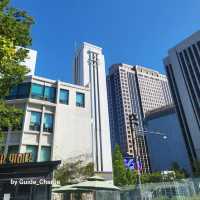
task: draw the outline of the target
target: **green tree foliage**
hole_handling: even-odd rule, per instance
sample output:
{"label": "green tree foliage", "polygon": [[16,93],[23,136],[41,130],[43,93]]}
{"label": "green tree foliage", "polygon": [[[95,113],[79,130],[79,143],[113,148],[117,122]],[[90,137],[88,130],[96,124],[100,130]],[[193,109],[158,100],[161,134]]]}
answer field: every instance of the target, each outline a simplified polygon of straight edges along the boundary
{"label": "green tree foliage", "polygon": [[162,176],[160,172],[155,172],[151,173],[146,173],[142,174],[141,178],[141,182],[144,183],[153,183],[162,182]]}
{"label": "green tree foliage", "polygon": [[85,164],[83,161],[79,160],[78,161],[68,162],[67,162],[64,164],[59,168],[55,171],[55,178],[60,181],[61,185],[66,185],[79,182],[85,180],[89,177],[93,176],[94,174],[94,165],[92,162]]}
{"label": "green tree foliage", "polygon": [[[120,186],[133,185],[137,184],[138,180],[138,174],[137,170],[132,171],[128,169],[126,169],[124,165],[122,153],[121,153],[119,145],[116,145],[115,148],[113,155],[113,167],[114,183],[115,185]],[[175,179],[182,179],[187,177],[187,173],[186,170],[180,168],[180,167],[177,162],[172,163],[172,164],[171,170],[175,172],[176,176],[173,175],[175,174],[170,174],[166,177],[163,177],[161,173],[161,172],[146,173],[142,173],[141,176],[141,181],[143,184],[146,183],[157,183],[165,181],[172,181]],[[197,162],[195,165],[198,170],[197,171],[199,174],[200,175],[200,162]]]}
{"label": "green tree foliage", "polygon": [[25,79],[25,75],[29,72],[27,68],[21,64],[27,56],[27,50],[20,47],[27,47],[31,45],[31,41],[30,30],[33,23],[33,19],[24,11],[19,10],[11,7],[9,7],[9,0],[1,0],[0,3],[0,135],[1,140],[2,142],[4,137],[2,133],[5,127],[13,128],[20,124],[23,116],[23,112],[22,111],[11,106],[8,106],[5,102],[5,97],[10,93],[11,89],[20,83]]}
{"label": "green tree foliage", "polygon": [[174,178],[179,179],[183,179],[187,177],[187,173],[185,169],[181,169],[178,163],[177,162],[173,162],[172,165],[171,170],[175,172],[176,177]]}
{"label": "green tree foliage", "polygon": [[127,185],[135,185],[137,182],[138,177],[137,172],[137,170],[132,171],[129,169],[126,170]]}
{"label": "green tree foliage", "polygon": [[114,184],[118,186],[124,186],[128,184],[127,176],[126,176],[127,174],[126,169],[124,165],[123,158],[120,148],[120,146],[118,145],[116,145],[115,148],[113,155],[113,170],[114,180]]}

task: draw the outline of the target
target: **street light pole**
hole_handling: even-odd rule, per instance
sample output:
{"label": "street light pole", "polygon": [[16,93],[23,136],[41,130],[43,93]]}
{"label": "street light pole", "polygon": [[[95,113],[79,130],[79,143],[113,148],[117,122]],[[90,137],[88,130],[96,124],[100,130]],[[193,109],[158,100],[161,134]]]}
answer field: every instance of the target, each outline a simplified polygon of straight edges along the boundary
{"label": "street light pole", "polygon": [[[132,138],[132,142],[134,146],[135,152],[136,162],[137,166],[138,182],[139,194],[139,198],[142,199],[142,190],[141,177],[141,173],[139,165],[140,161],[139,156],[139,149],[137,140],[137,136],[143,136],[147,135],[146,133],[155,135],[164,137],[163,138],[163,139],[167,139],[167,136],[164,134],[160,132],[156,132],[143,130],[139,130],[138,127],[139,126],[138,117],[136,113],[133,113],[129,115],[129,119],[131,132]],[[135,137],[134,134],[134,128],[135,130]],[[133,153],[133,157],[134,159],[134,155]]]}
{"label": "street light pole", "polygon": [[[139,152],[137,138],[137,126],[139,125],[138,121],[138,117],[136,113],[134,113],[129,115],[130,126],[132,138],[132,142],[134,146],[135,152],[136,161],[137,167],[138,181],[139,197],[141,199],[142,199],[141,186],[141,174],[139,166],[140,159],[139,158]],[[135,138],[134,135],[134,130],[133,130],[135,127]],[[133,157],[134,159],[134,155],[133,153]]]}

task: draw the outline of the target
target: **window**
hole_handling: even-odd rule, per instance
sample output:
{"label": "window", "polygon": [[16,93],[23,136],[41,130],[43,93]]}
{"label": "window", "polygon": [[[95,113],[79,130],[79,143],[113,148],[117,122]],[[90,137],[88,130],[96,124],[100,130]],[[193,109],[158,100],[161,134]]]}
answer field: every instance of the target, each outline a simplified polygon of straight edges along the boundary
{"label": "window", "polygon": [[17,97],[17,90],[18,90],[17,86],[13,88],[10,90],[10,96],[9,94],[8,99],[18,98]]}
{"label": "window", "polygon": [[43,95],[44,87],[42,85],[36,84],[32,84],[31,91],[31,97],[37,99],[43,99]]}
{"label": "window", "polygon": [[76,106],[81,107],[85,107],[85,95],[82,93],[77,92],[76,95]]}
{"label": "window", "polygon": [[69,91],[67,90],[61,89],[60,92],[59,102],[63,104],[68,104],[69,102]]}
{"label": "window", "polygon": [[40,157],[40,161],[49,161],[51,158],[51,147],[42,146],[41,148]]}
{"label": "window", "polygon": [[44,132],[48,132],[52,133],[53,131],[53,126],[54,118],[53,114],[51,114],[45,113],[44,118],[43,130]]}
{"label": "window", "polygon": [[29,97],[30,89],[30,83],[23,83],[18,86],[17,94],[17,98],[28,98]]}
{"label": "window", "polygon": [[45,86],[37,84],[34,84],[33,82],[31,89],[31,97],[37,99],[44,100],[52,102],[55,102],[56,94],[56,89],[53,87]]}
{"label": "window", "polygon": [[39,112],[31,112],[30,127],[29,125],[30,130],[39,131],[40,131],[41,117],[41,113]]}
{"label": "window", "polygon": [[32,157],[32,162],[36,162],[37,160],[37,156],[38,146],[34,145],[27,145],[26,148],[26,153],[30,153]]}
{"label": "window", "polygon": [[9,146],[8,149],[7,155],[18,153],[19,149],[19,146],[17,145],[12,145],[14,146]]}
{"label": "window", "polygon": [[20,84],[18,86],[14,87],[10,90],[10,92],[9,96],[6,97],[6,99],[17,99],[24,98],[28,98],[30,93],[30,85],[32,84],[28,83],[24,83]]}
{"label": "window", "polygon": [[2,153],[3,155],[5,148],[4,146],[0,146],[0,153]]}
{"label": "window", "polygon": [[50,101],[51,102],[55,102],[56,93],[56,89],[55,88],[46,86],[44,92],[44,100]]}

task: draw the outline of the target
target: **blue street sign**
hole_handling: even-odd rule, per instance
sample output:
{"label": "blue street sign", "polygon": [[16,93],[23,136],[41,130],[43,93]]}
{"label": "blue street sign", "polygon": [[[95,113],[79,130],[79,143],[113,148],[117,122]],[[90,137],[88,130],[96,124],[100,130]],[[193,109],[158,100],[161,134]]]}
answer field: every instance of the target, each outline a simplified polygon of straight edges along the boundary
{"label": "blue street sign", "polygon": [[134,170],[135,168],[135,163],[133,158],[127,157],[125,158],[124,159],[124,164],[127,169]]}
{"label": "blue street sign", "polygon": [[136,159],[132,157],[125,157],[124,160],[124,164],[127,169],[133,170],[138,168],[140,171],[143,169],[142,163],[140,159],[139,160],[136,164]]}

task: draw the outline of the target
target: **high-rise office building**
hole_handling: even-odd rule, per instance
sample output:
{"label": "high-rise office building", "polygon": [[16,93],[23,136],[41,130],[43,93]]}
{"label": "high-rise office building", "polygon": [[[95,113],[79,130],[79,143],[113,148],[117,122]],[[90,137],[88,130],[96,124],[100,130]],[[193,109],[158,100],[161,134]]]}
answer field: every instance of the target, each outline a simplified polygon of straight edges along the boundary
{"label": "high-rise office building", "polygon": [[[143,120],[147,112],[156,108],[167,105],[172,103],[172,101],[166,76],[163,75],[158,72],[138,65],[134,66],[125,64],[113,64],[110,69],[107,78],[108,95],[110,122],[112,150],[116,144],[119,144],[124,154],[124,155],[128,153],[130,155],[136,156],[136,147],[139,151],[138,152],[143,164],[144,171],[149,172],[149,165],[145,137],[141,135],[144,133],[144,129]],[[138,120],[139,124],[138,129],[138,133],[139,134],[135,133],[132,139],[131,129],[129,121],[129,115],[132,113],[136,113],[138,116]]]}
{"label": "high-rise office building", "polygon": [[91,121],[93,140],[93,151],[95,167],[95,171],[111,172],[112,170],[111,148],[110,139],[110,133],[109,122],[107,97],[106,80],[105,65],[104,56],[102,52],[102,48],[93,45],[88,43],[83,43],[79,49],[78,48],[75,55],[73,72],[74,74],[74,83],[80,85],[84,86],[89,85],[91,92]]}
{"label": "high-rise office building", "polygon": [[155,132],[164,133],[168,138],[157,136],[152,135],[147,133],[146,139],[148,147],[149,158],[150,162],[151,170],[155,172],[160,171],[170,170],[174,162],[178,163],[181,168],[185,169],[190,175],[192,171],[191,169],[191,165],[186,148],[186,147],[180,126],[176,113],[174,105],[169,105],[162,107],[158,108],[147,113],[145,119],[145,126],[150,133]]}
{"label": "high-rise office building", "polygon": [[164,64],[166,68],[167,74],[176,108],[179,119],[189,155],[191,162],[197,159],[200,159],[200,31],[198,31],[168,51],[168,56],[164,60]]}

